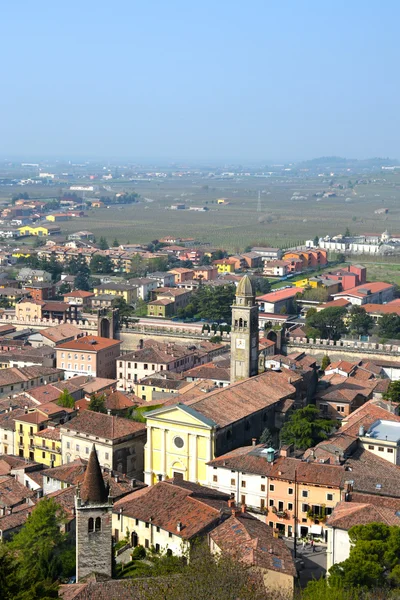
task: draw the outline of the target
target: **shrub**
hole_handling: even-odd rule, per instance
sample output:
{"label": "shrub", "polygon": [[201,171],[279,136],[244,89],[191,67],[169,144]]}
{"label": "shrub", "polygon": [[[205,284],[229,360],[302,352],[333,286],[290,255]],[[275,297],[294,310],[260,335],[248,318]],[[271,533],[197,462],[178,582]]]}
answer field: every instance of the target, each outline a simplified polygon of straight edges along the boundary
{"label": "shrub", "polygon": [[132,560],[138,560],[142,559],[146,557],[146,552],[145,548],[141,545],[137,545],[133,550],[131,556]]}

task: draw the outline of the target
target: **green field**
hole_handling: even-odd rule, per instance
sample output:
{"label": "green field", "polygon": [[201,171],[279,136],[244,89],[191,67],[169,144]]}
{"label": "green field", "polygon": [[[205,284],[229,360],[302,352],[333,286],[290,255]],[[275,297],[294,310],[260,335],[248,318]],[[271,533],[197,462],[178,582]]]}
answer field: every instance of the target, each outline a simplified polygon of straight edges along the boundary
{"label": "green field", "polygon": [[[110,192],[100,192],[109,195],[122,190],[135,191],[141,195],[142,201],[134,205],[89,210],[87,218],[61,223],[62,233],[68,233],[82,229],[92,230],[96,236],[106,236],[110,243],[116,237],[120,242],[143,243],[169,235],[195,238],[232,252],[241,251],[248,245],[267,245],[285,247],[322,235],[344,233],[347,227],[354,233],[379,233],[388,228],[393,232],[400,232],[400,180],[397,174],[388,174],[384,179],[371,179],[365,184],[359,184],[353,189],[335,190],[337,197],[318,199],[313,194],[329,190],[329,183],[314,179],[264,179],[252,177],[238,181],[208,181],[200,178],[191,180],[176,180],[168,179],[160,181],[113,183]],[[208,212],[196,212],[188,210],[169,210],[170,205],[179,202],[184,203],[188,206],[208,206]],[[231,203],[227,206],[218,206],[215,201],[220,197],[227,197]],[[375,215],[374,211],[383,207],[389,208],[389,215]],[[261,211],[258,211],[258,195],[261,191]],[[31,191],[27,185],[26,192],[38,194],[38,187]],[[0,198],[5,199],[5,189],[0,191]],[[344,178],[337,183],[348,184]]]}

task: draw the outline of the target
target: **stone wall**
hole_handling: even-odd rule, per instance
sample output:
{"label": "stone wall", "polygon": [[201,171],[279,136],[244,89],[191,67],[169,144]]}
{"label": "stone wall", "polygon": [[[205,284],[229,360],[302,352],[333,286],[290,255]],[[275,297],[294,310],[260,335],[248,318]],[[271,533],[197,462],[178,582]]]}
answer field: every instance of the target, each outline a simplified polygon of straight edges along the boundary
{"label": "stone wall", "polygon": [[328,353],[330,357],[341,358],[345,358],[348,360],[354,360],[364,358],[371,359],[382,359],[400,362],[400,345],[388,344],[382,344],[371,342],[364,342],[357,340],[348,340],[342,339],[337,341],[315,338],[317,339],[301,338],[287,338],[284,342],[284,353],[286,354],[297,351],[304,352],[313,356],[322,356]]}
{"label": "stone wall", "polygon": [[[81,580],[92,573],[99,573],[111,577],[112,573],[112,505],[109,506],[81,508],[77,507],[76,514],[76,576],[77,582]],[[88,532],[88,526],[89,517],[95,519],[101,517],[101,531]]]}

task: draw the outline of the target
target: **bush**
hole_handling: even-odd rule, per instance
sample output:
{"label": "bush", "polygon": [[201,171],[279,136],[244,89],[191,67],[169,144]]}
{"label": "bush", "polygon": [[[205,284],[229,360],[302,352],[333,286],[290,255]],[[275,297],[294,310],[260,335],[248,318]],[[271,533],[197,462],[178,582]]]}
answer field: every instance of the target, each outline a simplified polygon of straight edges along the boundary
{"label": "bush", "polygon": [[145,548],[141,545],[137,545],[133,550],[131,556],[132,560],[138,560],[142,559],[146,557],[146,552]]}

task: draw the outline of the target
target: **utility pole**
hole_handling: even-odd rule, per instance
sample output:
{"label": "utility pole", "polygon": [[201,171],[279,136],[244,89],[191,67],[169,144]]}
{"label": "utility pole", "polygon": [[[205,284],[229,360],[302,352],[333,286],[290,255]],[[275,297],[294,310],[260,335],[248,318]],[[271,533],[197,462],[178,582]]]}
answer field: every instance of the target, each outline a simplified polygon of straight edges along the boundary
{"label": "utility pole", "polygon": [[261,193],[262,192],[258,191],[258,199],[257,208],[257,212],[261,212]]}

